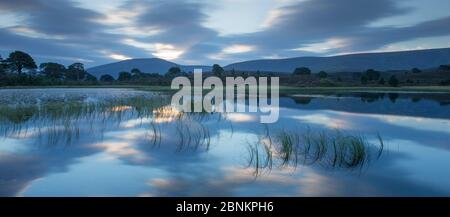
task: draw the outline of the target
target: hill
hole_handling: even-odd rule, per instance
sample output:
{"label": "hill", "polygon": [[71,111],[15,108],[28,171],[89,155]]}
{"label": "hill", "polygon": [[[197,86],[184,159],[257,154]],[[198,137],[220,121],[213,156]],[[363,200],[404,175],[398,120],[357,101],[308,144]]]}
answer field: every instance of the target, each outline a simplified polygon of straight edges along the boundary
{"label": "hill", "polygon": [[[432,68],[441,65],[450,64],[450,48],[443,48],[439,49],[419,50],[394,52],[370,53],[364,53],[325,57],[301,57],[281,59],[268,59],[254,60],[230,64],[224,67],[226,70],[251,71],[277,72],[292,73],[296,67],[308,67],[314,72],[324,71],[329,72],[358,72],[373,69],[380,71],[399,70],[409,70],[415,67],[423,69]],[[201,68],[205,71],[211,71],[211,66],[197,65],[180,65],[163,59],[155,58],[149,58],[145,59],[133,59],[102,65],[88,69],[88,72],[99,78],[102,74],[109,74],[117,78],[120,71],[130,71],[134,68],[139,68],[142,72],[163,74],[167,72],[170,67],[179,66],[183,72],[191,72],[196,68]]]}
{"label": "hill", "polygon": [[325,57],[302,57],[282,59],[270,59],[254,60],[230,64],[224,68],[228,70],[234,69],[244,71],[258,71],[285,72],[289,73],[293,72],[296,67],[308,67],[314,72],[324,71],[331,72],[338,72],[347,71],[351,72],[360,71],[364,71],[370,68],[381,71],[396,70],[408,70],[415,67],[424,69],[450,63],[450,48],[444,48],[440,49],[419,50],[395,52],[369,53],[365,53],[345,55]]}
{"label": "hill", "polygon": [[156,73],[163,74],[167,72],[169,68],[177,66],[181,68],[182,71],[188,72],[192,72],[196,68],[201,68],[205,71],[210,71],[212,67],[208,66],[182,65],[180,65],[163,59],[155,58],[144,58],[142,59],[134,59],[126,60],[108,64],[98,66],[87,69],[88,72],[97,77],[99,77],[104,74],[109,74],[116,78],[117,78],[119,73],[123,71],[127,71],[130,72],[133,68],[137,68],[146,73]]}

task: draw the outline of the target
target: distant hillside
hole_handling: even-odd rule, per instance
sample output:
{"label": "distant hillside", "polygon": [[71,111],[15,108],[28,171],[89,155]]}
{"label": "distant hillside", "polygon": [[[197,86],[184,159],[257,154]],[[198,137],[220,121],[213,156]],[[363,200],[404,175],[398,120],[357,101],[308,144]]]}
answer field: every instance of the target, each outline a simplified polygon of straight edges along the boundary
{"label": "distant hillside", "polygon": [[272,59],[254,60],[231,64],[225,67],[225,69],[229,70],[233,69],[247,71],[262,71],[285,72],[293,72],[296,67],[309,67],[314,73],[323,70],[329,72],[354,71],[364,71],[370,68],[381,71],[410,69],[415,67],[420,68],[430,68],[438,66],[442,64],[450,64],[450,48],[443,48],[441,49],[418,50],[410,51],[395,52],[373,53],[365,53],[326,57],[302,57],[282,59]]}
{"label": "distant hillside", "polygon": [[180,65],[172,62],[157,58],[150,58],[146,59],[134,59],[117,62],[98,66],[87,69],[87,71],[97,77],[99,77],[104,74],[109,74],[117,78],[119,73],[123,71],[127,71],[130,72],[133,68],[137,68],[146,73],[156,73],[163,74],[167,72],[170,67],[176,66],[180,67],[182,71],[189,72],[193,71],[195,67],[196,68],[201,68],[205,71],[211,71],[211,67],[209,66]]}
{"label": "distant hillside", "polygon": [[[440,49],[418,50],[411,51],[374,53],[365,53],[326,57],[302,57],[282,59],[276,59],[254,60],[231,64],[224,67],[226,70],[257,71],[283,72],[292,73],[296,67],[308,67],[314,72],[318,72],[322,70],[329,72],[349,72],[364,71],[370,68],[381,71],[396,70],[408,70],[415,67],[423,69],[430,68],[445,64],[450,64],[450,48],[444,48]],[[151,58],[147,59],[134,59],[117,62],[99,66],[88,69],[88,72],[98,77],[104,74],[109,74],[117,78],[120,71],[130,71],[134,68],[139,68],[142,72],[163,74],[167,72],[170,67],[179,66],[184,72],[191,72],[196,68],[201,68],[205,71],[211,71],[211,66],[178,65],[178,64],[158,58]]]}

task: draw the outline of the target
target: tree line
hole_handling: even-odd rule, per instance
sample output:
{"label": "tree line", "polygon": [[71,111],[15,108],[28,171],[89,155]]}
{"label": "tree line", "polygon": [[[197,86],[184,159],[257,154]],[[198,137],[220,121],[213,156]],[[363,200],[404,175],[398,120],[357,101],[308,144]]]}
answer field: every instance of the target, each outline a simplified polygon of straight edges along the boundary
{"label": "tree line", "polygon": [[93,84],[97,83],[97,78],[86,71],[82,63],[73,63],[67,67],[61,64],[52,62],[41,63],[38,67],[33,58],[28,54],[21,51],[15,51],[10,53],[8,57],[4,60],[0,55],[0,85],[50,85],[73,84]]}
{"label": "tree line", "polygon": [[[82,63],[74,63],[68,66],[53,62],[41,63],[38,67],[32,57],[27,53],[20,51],[14,51],[4,60],[0,55],[0,86],[29,85],[74,85],[119,84],[165,85],[170,85],[172,78],[179,76],[185,76],[189,78],[193,78],[192,72],[183,72],[179,66],[170,67],[164,75],[157,73],[147,73],[143,72],[139,69],[135,68],[130,71],[121,71],[116,79],[109,74],[102,74],[99,79],[86,71]],[[249,76],[280,76],[280,85],[307,86],[383,86],[388,85],[394,87],[398,86],[403,83],[411,85],[415,82],[411,78],[422,77],[431,80],[428,72],[423,74],[419,68],[414,68],[408,71],[404,71],[405,75],[401,73],[389,73],[377,71],[373,69],[369,69],[364,72],[355,72],[350,76],[343,77],[345,73],[328,73],[324,71],[314,73],[307,67],[297,67],[291,74],[270,72],[226,70],[217,64],[213,64],[211,72],[204,72],[205,77],[213,75],[223,78],[228,75],[233,77],[240,76],[245,78]],[[440,65],[438,70],[446,72],[450,72],[450,65]],[[439,84],[444,85],[450,85],[450,77],[446,80],[441,80]],[[409,73],[414,76],[404,76]]]}
{"label": "tree line", "polygon": [[[116,80],[111,74],[102,74],[99,79],[86,71],[82,63],[74,63],[68,66],[54,62],[48,62],[42,63],[38,66],[32,57],[28,54],[22,51],[15,51],[10,53],[8,57],[4,59],[0,56],[0,86],[35,85],[35,86],[44,85],[76,85],[115,84],[135,84],[158,85],[170,85],[172,78],[179,76],[189,76],[190,73],[183,72],[180,67],[176,66],[172,67],[163,75],[156,73],[143,73],[140,69],[134,68],[130,72],[124,71],[120,72]],[[225,70],[217,64],[212,66],[214,75],[220,76],[224,75]]]}

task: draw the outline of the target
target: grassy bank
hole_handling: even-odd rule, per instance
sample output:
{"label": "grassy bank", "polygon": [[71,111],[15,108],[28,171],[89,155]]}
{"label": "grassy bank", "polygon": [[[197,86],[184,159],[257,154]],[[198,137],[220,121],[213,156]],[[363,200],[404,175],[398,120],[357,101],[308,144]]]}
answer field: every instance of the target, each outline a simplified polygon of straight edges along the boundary
{"label": "grassy bank", "polygon": [[416,92],[425,93],[450,93],[450,86],[414,86],[392,87],[298,87],[280,86],[280,93],[284,94],[307,93],[325,93],[348,92],[408,92],[412,93]]}
{"label": "grassy bank", "polygon": [[[413,92],[428,93],[450,93],[450,86],[413,86],[391,87],[300,87],[284,86],[280,86],[280,94],[312,93],[325,93],[348,92],[408,92],[415,93]],[[129,88],[146,91],[156,91],[171,92],[175,91],[170,88],[170,86],[157,86],[135,85],[62,85],[60,86],[10,86],[0,87],[0,89],[33,89],[37,88],[41,89],[50,88]]]}

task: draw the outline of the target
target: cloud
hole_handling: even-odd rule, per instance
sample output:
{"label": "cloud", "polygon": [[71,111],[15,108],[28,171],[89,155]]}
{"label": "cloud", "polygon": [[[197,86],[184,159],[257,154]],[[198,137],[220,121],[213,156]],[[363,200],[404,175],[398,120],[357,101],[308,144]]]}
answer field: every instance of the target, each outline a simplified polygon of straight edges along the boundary
{"label": "cloud", "polygon": [[56,5],[54,1],[42,0],[31,1],[29,0],[25,0],[13,1],[7,0],[1,2],[0,6],[3,10],[12,11],[24,17],[25,21],[22,25],[32,30],[43,34],[64,35],[86,35],[94,32],[100,27],[99,24],[92,20],[101,18],[103,15],[94,11],[78,7],[70,1],[60,1]]}
{"label": "cloud", "polygon": [[184,53],[184,50],[177,47],[171,44],[157,43],[149,43],[137,41],[133,39],[124,39],[123,43],[128,45],[143,49],[147,51],[152,55],[163,59],[170,60],[177,59],[178,57]]}
{"label": "cloud", "polygon": [[[207,18],[206,14],[203,13],[202,9],[204,5],[203,4],[187,1],[180,1],[176,2],[166,1],[149,1],[147,10],[138,17],[137,23],[140,27],[160,30],[160,33],[147,38],[147,43],[153,43],[157,51],[151,54],[158,57],[169,59],[176,59],[186,57],[185,55],[192,47],[213,41],[217,38],[217,32],[203,26],[202,24]],[[206,55],[202,54],[197,54],[202,58],[204,59]]]}
{"label": "cloud", "polygon": [[120,54],[116,54],[112,53],[114,54],[109,54],[108,57],[109,57],[116,60],[124,60],[131,59],[130,57]]}
{"label": "cloud", "polygon": [[233,44],[229,46],[223,48],[222,51],[210,54],[209,55],[208,57],[211,59],[220,60],[229,60],[233,58],[252,51],[256,50],[256,47],[251,45],[239,44]]}
{"label": "cloud", "polygon": [[235,44],[225,48],[223,51],[224,52],[229,54],[242,53],[253,51],[255,49],[254,46],[238,44]]}
{"label": "cloud", "polygon": [[331,38],[327,40],[322,42],[316,43],[307,44],[302,47],[296,48],[292,50],[299,51],[315,52],[320,53],[326,53],[330,51],[335,49],[342,48],[348,45],[349,41],[343,38]]}
{"label": "cloud", "polygon": [[398,5],[396,1],[387,0],[375,1],[343,0],[337,4],[334,0],[296,1],[290,5],[272,10],[263,25],[264,30],[254,33],[235,36],[229,39],[235,43],[252,43],[258,46],[258,51],[253,56],[270,57],[276,56],[291,57],[309,55],[330,55],[342,53],[361,52],[376,50],[391,44],[403,41],[426,37],[443,36],[450,34],[446,27],[449,23],[448,18],[441,18],[416,24],[408,27],[380,26],[374,27],[370,24],[382,19],[407,14],[415,12],[412,8]]}
{"label": "cloud", "polygon": [[[244,15],[250,20],[240,22],[236,17],[224,22],[224,27],[218,28],[210,23],[237,13],[222,4],[237,4],[248,7],[248,5],[230,1],[221,1],[214,3],[212,9],[211,2],[203,0],[183,0],[173,1],[151,0],[115,0],[114,4],[108,5],[87,1],[78,1],[62,0],[57,2],[46,0],[2,0],[0,4],[1,17],[0,24],[0,51],[3,55],[17,49],[29,52],[40,61],[55,61],[68,64],[73,60],[83,60],[88,66],[92,66],[128,58],[143,58],[158,57],[174,61],[181,64],[225,64],[233,62],[270,57],[292,57],[308,55],[326,55],[381,50],[388,48],[396,49],[393,44],[412,40],[450,35],[449,29],[450,17],[433,17],[421,21],[412,4],[390,0],[367,1],[353,0],[342,0],[338,3],[334,0],[292,0],[286,1],[266,0],[252,13]],[[408,26],[388,25],[397,17],[415,17],[415,22]],[[438,1],[434,0],[426,5],[431,8],[437,6]],[[246,31],[243,27],[249,25],[259,25]],[[221,32],[227,32],[231,34],[219,34],[219,28]],[[252,9],[241,9],[246,12]],[[448,47],[446,42],[442,47]]]}

